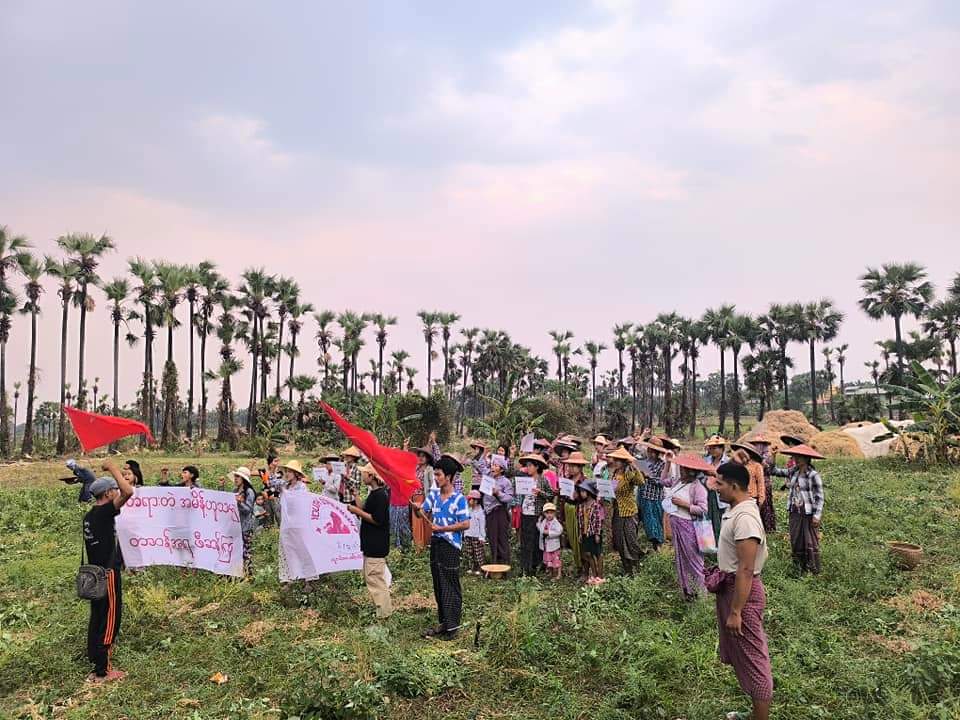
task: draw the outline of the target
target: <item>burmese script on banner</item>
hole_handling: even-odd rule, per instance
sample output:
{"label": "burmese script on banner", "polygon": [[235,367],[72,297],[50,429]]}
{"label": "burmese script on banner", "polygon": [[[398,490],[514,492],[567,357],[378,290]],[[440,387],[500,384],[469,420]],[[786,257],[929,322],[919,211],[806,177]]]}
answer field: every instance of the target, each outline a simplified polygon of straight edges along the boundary
{"label": "burmese script on banner", "polygon": [[138,487],[117,518],[116,525],[121,552],[126,566],[136,568],[157,565],[168,565],[204,569],[220,575],[243,576],[243,544],[236,497],[232,492],[176,487]]}
{"label": "burmese script on banner", "polygon": [[282,493],[281,498],[280,561],[279,566],[280,580],[285,582],[300,579],[311,579],[327,573],[361,569],[363,562],[360,546],[359,527],[355,517],[347,511],[345,505],[328,497],[304,491]]}

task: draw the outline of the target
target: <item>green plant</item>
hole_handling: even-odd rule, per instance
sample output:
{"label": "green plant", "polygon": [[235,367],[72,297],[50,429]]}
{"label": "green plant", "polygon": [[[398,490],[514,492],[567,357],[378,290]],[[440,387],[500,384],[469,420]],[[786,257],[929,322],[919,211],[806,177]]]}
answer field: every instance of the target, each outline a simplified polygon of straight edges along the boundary
{"label": "green plant", "polygon": [[916,426],[910,430],[925,445],[936,462],[946,463],[952,460],[950,449],[959,446],[954,436],[960,431],[960,375],[943,385],[918,362],[914,360],[910,366],[910,372],[905,385],[888,384],[882,387],[895,398],[894,407],[909,412]]}

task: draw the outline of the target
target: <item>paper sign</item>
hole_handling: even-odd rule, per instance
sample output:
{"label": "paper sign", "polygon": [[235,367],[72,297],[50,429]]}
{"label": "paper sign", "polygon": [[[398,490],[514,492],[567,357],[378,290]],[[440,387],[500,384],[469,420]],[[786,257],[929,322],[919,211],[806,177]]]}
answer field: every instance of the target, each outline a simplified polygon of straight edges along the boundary
{"label": "paper sign", "polygon": [[574,497],[575,484],[574,481],[566,478],[559,478],[558,482],[560,494],[571,499],[575,498]]}
{"label": "paper sign", "polygon": [[520,475],[515,478],[516,495],[530,495],[536,486],[536,482],[532,477],[525,475]]}
{"label": "paper sign", "polygon": [[495,485],[495,479],[489,475],[482,476],[479,488],[480,493],[484,495],[492,496]]}
{"label": "paper sign", "polygon": [[533,452],[534,446],[535,437],[534,433],[528,433],[521,438],[520,452],[525,454]]}
{"label": "paper sign", "polygon": [[318,467],[314,467],[312,471],[313,480],[317,483],[321,485],[325,485],[327,478],[329,474],[326,468],[322,466]]}
{"label": "paper sign", "polygon": [[279,567],[280,580],[286,582],[298,579],[311,579],[327,573],[361,569],[362,563],[358,523],[354,516],[346,511],[345,506],[326,496],[303,491],[294,491],[281,494],[280,562]]}
{"label": "paper sign", "polygon": [[607,499],[614,499],[614,490],[612,482],[609,478],[597,478],[596,483],[599,497]]}
{"label": "paper sign", "polygon": [[197,568],[225,575],[243,577],[243,543],[236,497],[234,493],[193,488],[161,487],[138,487],[117,518],[116,527],[119,544],[125,565],[136,568],[157,565],[168,565]]}
{"label": "paper sign", "polygon": [[342,477],[346,475],[346,463],[341,461],[335,461],[330,463],[333,474],[336,474]]}

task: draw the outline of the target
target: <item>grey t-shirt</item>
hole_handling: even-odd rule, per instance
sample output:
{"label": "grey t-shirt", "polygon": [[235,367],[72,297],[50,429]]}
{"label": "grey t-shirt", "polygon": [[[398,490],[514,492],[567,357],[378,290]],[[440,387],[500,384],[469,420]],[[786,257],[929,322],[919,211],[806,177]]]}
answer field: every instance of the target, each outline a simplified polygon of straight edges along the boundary
{"label": "grey t-shirt", "polygon": [[723,516],[718,546],[718,566],[723,572],[736,573],[738,566],[736,542],[755,537],[759,542],[755,563],[754,575],[760,575],[768,555],[767,541],[756,501],[750,498],[728,509]]}

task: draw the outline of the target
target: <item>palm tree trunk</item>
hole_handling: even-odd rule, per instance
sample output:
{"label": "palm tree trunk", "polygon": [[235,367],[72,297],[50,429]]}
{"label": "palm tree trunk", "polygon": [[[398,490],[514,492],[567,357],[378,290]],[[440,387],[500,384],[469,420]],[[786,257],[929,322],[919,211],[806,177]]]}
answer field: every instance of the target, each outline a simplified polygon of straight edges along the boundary
{"label": "palm tree trunk", "polygon": [[[294,376],[294,369],[295,359],[297,352],[297,347],[296,343],[297,337],[297,332],[291,328],[291,346],[289,354],[289,369],[288,380]],[[288,402],[293,403],[293,388],[291,384],[289,388]]]}
{"label": "palm tree trunk", "polygon": [[281,315],[279,319],[278,336],[278,348],[276,366],[276,376],[275,395],[278,400],[281,396],[281,374],[280,369],[283,350],[283,344],[282,342],[285,316]]}
{"label": "palm tree trunk", "polygon": [[623,369],[624,365],[623,360],[623,351],[618,349],[618,397],[622,400],[624,395],[623,376]]}
{"label": "palm tree trunk", "polygon": [[817,425],[817,396],[816,379],[815,356],[815,341],[810,338],[809,343],[810,375],[812,411],[812,424]]}
{"label": "palm tree trunk", "polygon": [[119,321],[114,321],[113,353],[113,406],[112,411],[115,416],[118,412],[118,379],[119,357]]}
{"label": "palm tree trunk", "polygon": [[201,403],[199,415],[199,436],[201,440],[206,439],[207,422],[207,396],[205,356],[206,344],[207,335],[209,331],[208,324],[208,318],[204,310],[202,329],[202,333],[200,339],[200,368],[201,390]]}
{"label": "palm tree trunk", "polygon": [[956,341],[953,337],[949,337],[948,341],[950,349],[951,363],[951,373],[952,377],[956,377],[958,372],[957,361]]}
{"label": "palm tree trunk", "polygon": [[631,385],[632,405],[631,428],[631,434],[636,428],[638,406],[637,399],[637,387],[638,381],[637,374],[636,359],[634,355],[631,355]]}
{"label": "palm tree trunk", "polygon": [[378,340],[379,357],[377,373],[378,377],[378,384],[380,389],[380,393],[384,394],[383,385],[383,363],[385,348],[385,342],[379,342]]}
{"label": "palm tree trunk", "polygon": [[5,381],[6,349],[7,342],[5,339],[0,345],[0,453],[4,457],[8,457],[10,453],[9,420]]}
{"label": "palm tree trunk", "polygon": [[691,438],[696,438],[696,424],[698,404],[697,389],[697,366],[696,364],[697,356],[693,355],[691,359],[692,368],[691,387],[691,405],[690,434]]}
{"label": "palm tree trunk", "polygon": [[428,352],[427,355],[427,373],[426,396],[429,397],[431,393],[432,381],[432,343],[428,340],[427,345]]}
{"label": "palm tree trunk", "polygon": [[194,328],[195,314],[194,303],[191,299],[189,303],[189,371],[188,394],[186,428],[186,432],[188,441],[192,440],[193,436],[194,388],[195,363],[194,352]]}
{"label": "palm tree trunk", "polygon": [[258,358],[259,345],[257,319],[255,314],[251,323],[253,332],[251,352],[252,356],[251,371],[251,381],[247,422],[247,427],[248,433],[252,435],[255,427],[256,408],[257,398]]}
{"label": "palm tree trunk", "polygon": [[724,433],[727,409],[726,396],[725,369],[725,352],[722,346],[720,352],[720,401],[718,434],[723,435]]}
{"label": "palm tree trunk", "polygon": [[592,422],[593,430],[596,431],[596,364],[591,364],[591,394],[592,416]]}
{"label": "palm tree trunk", "polygon": [[663,347],[663,378],[664,388],[662,416],[663,414],[665,433],[669,436],[673,436],[672,399],[672,387],[671,348],[669,344]]}
{"label": "palm tree trunk", "polygon": [[66,374],[69,300],[65,299],[62,305],[61,343],[60,372],[60,406],[58,426],[57,449],[57,454],[62,455],[65,451],[65,416],[64,407],[66,403]]}
{"label": "palm tree trunk", "polygon": [[260,381],[261,385],[260,392],[260,402],[263,402],[268,397],[268,379],[267,356],[266,336],[264,326],[264,318],[260,317],[260,323],[259,336],[261,340],[260,363],[261,361],[260,376]]}
{"label": "palm tree trunk", "polygon": [[77,401],[76,404],[78,408],[85,409],[85,403],[86,391],[84,383],[84,366],[85,332],[87,286],[85,281],[81,287],[79,338],[78,379]]}
{"label": "palm tree trunk", "polygon": [[783,409],[788,410],[790,406],[789,403],[789,384],[787,376],[787,347],[786,343],[780,344],[780,368],[783,385],[784,399]]}
{"label": "palm tree trunk", "polygon": [[740,419],[740,396],[738,358],[739,352],[739,348],[733,348],[733,377],[734,381],[733,406],[734,436],[739,439],[741,426]]}
{"label": "palm tree trunk", "polygon": [[30,362],[28,374],[27,399],[27,404],[24,435],[21,450],[22,455],[30,455],[33,451],[33,409],[35,393],[36,375],[37,326],[36,300],[32,302],[31,317],[31,345]]}

